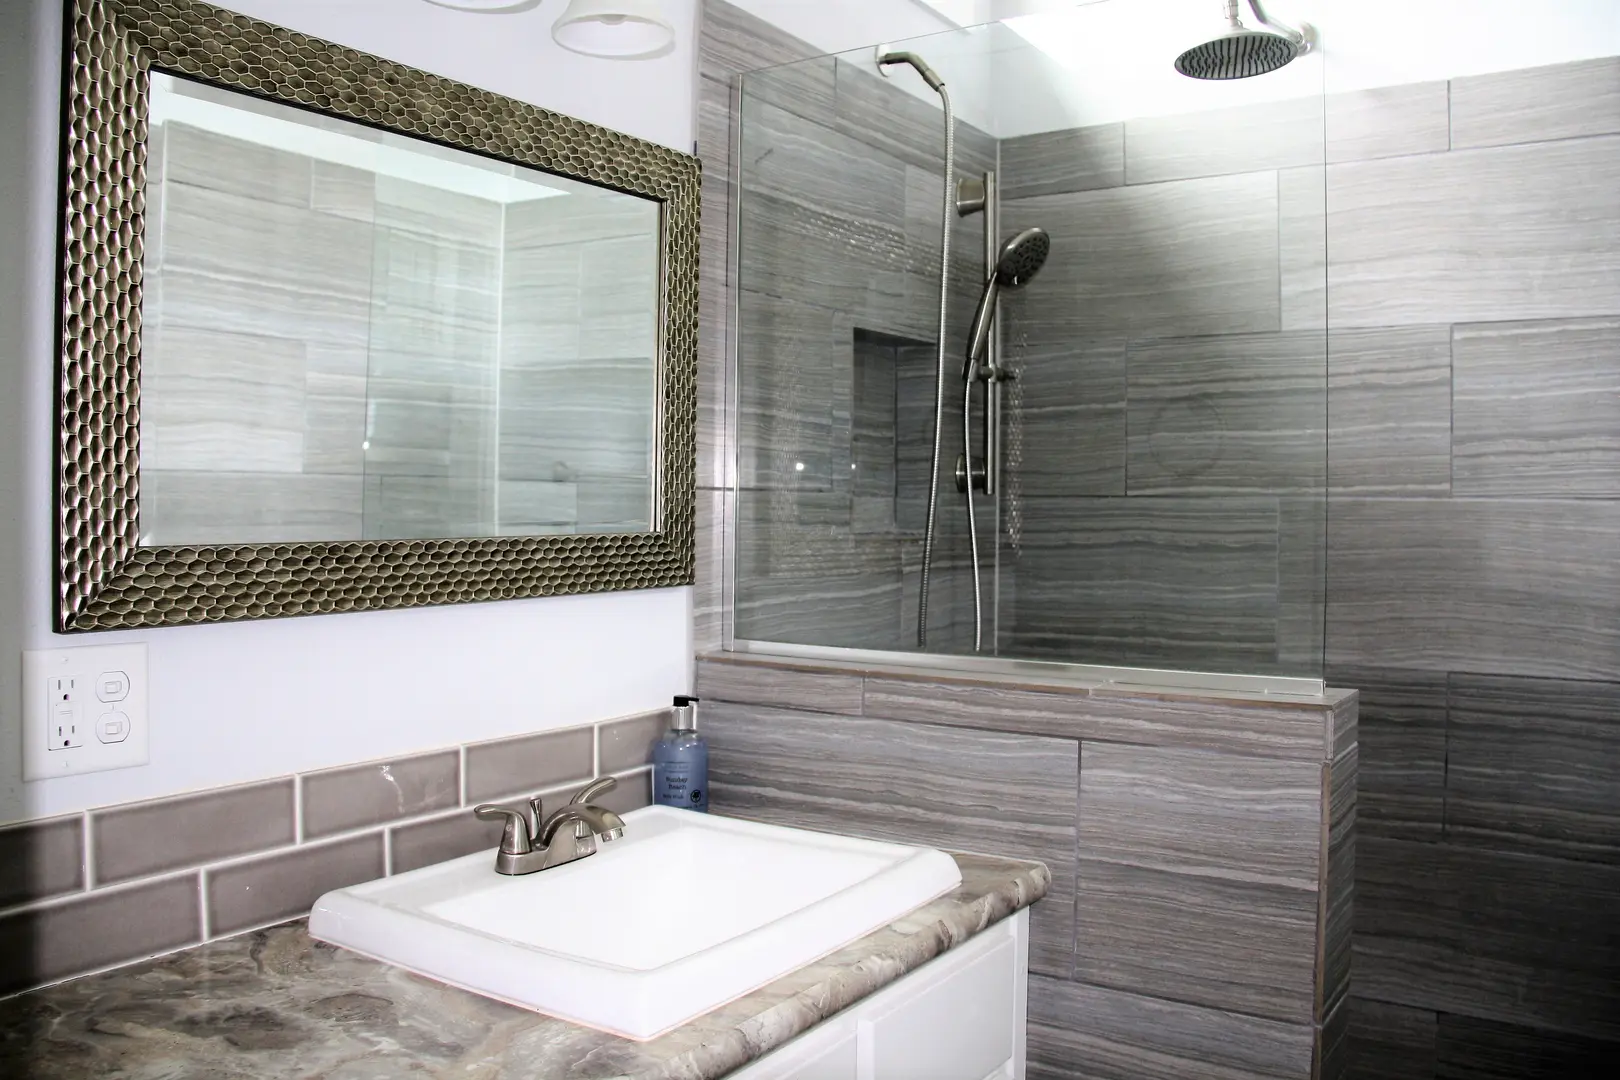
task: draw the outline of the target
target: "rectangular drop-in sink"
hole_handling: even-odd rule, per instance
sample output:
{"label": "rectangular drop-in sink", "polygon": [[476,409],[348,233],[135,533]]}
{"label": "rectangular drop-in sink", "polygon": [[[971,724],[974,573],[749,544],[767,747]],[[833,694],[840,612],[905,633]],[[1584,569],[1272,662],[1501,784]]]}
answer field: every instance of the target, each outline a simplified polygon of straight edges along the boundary
{"label": "rectangular drop-in sink", "polygon": [[494,850],[326,894],[315,905],[309,922],[312,936],[469,990],[639,1040],[649,1039],[808,963],[897,918],[961,884],[956,862],[940,851],[838,836],[651,806],[625,815],[625,835],[588,858],[517,878],[496,874]]}

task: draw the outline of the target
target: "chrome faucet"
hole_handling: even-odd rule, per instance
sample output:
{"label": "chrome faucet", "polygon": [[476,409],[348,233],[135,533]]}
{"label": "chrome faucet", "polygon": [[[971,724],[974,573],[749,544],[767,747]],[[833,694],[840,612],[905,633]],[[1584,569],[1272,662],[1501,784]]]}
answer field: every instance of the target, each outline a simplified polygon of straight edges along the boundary
{"label": "chrome faucet", "polygon": [[523,875],[565,864],[596,853],[598,838],[604,843],[623,837],[625,823],[615,812],[592,804],[591,800],[615,787],[618,782],[613,776],[598,777],[576,793],[568,804],[548,816],[544,814],[541,798],[535,797],[523,805],[483,804],[474,809],[475,816],[482,820],[505,820],[505,826],[495,868],[499,874]]}

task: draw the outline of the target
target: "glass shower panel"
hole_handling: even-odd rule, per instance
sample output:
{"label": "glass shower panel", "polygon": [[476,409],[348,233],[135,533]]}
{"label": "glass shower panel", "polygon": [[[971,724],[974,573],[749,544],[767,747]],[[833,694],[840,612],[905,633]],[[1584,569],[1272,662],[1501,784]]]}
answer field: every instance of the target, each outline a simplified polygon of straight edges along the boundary
{"label": "glass shower panel", "polygon": [[[957,179],[995,178],[990,213],[952,214],[939,483],[925,646],[918,642],[918,610],[935,424],[944,126],[940,97],[909,67],[880,73],[869,50],[752,72],[742,78],[737,218],[737,520],[734,534],[735,638],[750,642],[973,654],[976,617],[987,656],[1093,665],[1319,679],[1321,671],[1327,465],[1326,408],[1324,101],[1319,57],[1308,55],[1271,75],[1228,83],[1196,82],[1174,72],[1176,54],[1221,28],[1183,0],[1116,0],[898,44],[939,71],[955,105]],[[982,382],[964,423],[962,373],[972,316],[986,281],[986,218],[1002,239],[1037,226],[1052,236],[1046,266],[999,302],[999,490],[975,496],[977,557],[956,466],[966,443],[978,468],[985,456]]]}

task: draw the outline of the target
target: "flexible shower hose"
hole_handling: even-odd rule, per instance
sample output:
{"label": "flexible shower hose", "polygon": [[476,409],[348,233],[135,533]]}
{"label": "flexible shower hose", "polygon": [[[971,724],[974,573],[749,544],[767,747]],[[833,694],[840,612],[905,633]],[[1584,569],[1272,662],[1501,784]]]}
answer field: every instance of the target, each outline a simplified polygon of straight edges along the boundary
{"label": "flexible shower hose", "polygon": [[942,85],[937,88],[943,103],[945,132],[940,291],[936,362],[936,393],[930,482],[918,603],[918,646],[927,646],[928,609],[931,568],[936,529],[947,372],[946,360],[952,219],[955,207],[953,195],[955,134],[953,109],[948,90]]}

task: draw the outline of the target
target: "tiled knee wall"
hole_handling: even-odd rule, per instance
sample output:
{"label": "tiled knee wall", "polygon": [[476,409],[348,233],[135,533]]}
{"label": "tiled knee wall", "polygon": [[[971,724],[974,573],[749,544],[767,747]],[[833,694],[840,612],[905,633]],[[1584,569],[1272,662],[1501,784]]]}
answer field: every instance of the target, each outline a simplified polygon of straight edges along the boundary
{"label": "tiled knee wall", "polygon": [[531,796],[563,797],[596,775],[614,774],[620,785],[597,801],[622,812],[651,802],[650,749],[668,723],[668,709],[595,724],[244,784],[0,828],[0,995],[299,917],[325,892],[496,846],[502,826],[474,819],[469,809],[476,803]]}
{"label": "tiled knee wall", "polygon": [[697,665],[704,727],[711,746],[710,791],[716,813],[899,841],[1043,860],[1053,873],[1051,891],[1032,911],[1028,1073],[1033,1080],[1174,1075],[1237,1078],[1325,1078],[1346,1076],[1357,756],[1357,697],[1349,692],[1295,701],[1128,692],[1099,686],[1036,686],[1012,680],[708,658]]}

